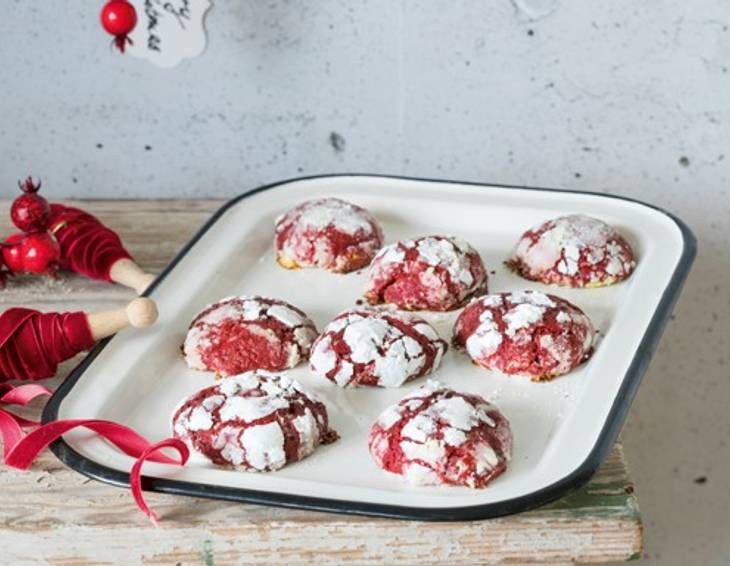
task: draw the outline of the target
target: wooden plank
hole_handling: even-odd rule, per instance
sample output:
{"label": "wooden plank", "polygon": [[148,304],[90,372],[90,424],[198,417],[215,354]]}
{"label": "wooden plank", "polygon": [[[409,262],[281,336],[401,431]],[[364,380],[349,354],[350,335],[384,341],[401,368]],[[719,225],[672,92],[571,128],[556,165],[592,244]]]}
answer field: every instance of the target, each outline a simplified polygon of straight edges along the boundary
{"label": "wooden plank", "polygon": [[48,453],[27,473],[6,469],[0,470],[0,535],[4,541],[4,555],[14,563],[36,560],[67,564],[106,563],[198,563],[207,555],[216,563],[254,563],[281,564],[328,559],[339,562],[403,564],[494,564],[596,562],[627,559],[641,552],[641,526],[639,512],[620,448],[616,447],[605,465],[588,485],[557,503],[538,510],[495,520],[464,523],[428,523],[352,517],[152,494],[147,499],[163,518],[159,529],[153,528],[136,508],[128,492],[90,480],[68,470]]}
{"label": "wooden plank", "polygon": [[[615,447],[609,458],[589,484],[551,505],[537,510],[495,520],[464,523],[429,523],[354,517],[150,494],[148,499],[163,519],[159,529],[149,526],[125,490],[97,483],[67,469],[49,453],[44,454],[29,473],[0,468],[0,535],[4,544],[4,562],[16,564],[45,562],[52,564],[230,564],[239,563],[284,564],[327,561],[363,564],[503,564],[601,562],[639,557],[643,545],[639,509],[620,446]],[[154,272],[161,269],[221,202],[217,201],[88,201],[80,204],[117,230],[142,266]],[[15,278],[0,295],[3,305],[25,305],[47,310],[103,308],[124,303],[134,295],[130,290],[65,274],[59,281],[27,277]],[[62,365],[62,377],[78,362],[78,358]],[[22,412],[31,416],[39,414],[40,403]],[[0,224],[2,234],[12,232],[6,218]],[[48,381],[51,387],[61,381],[61,377]]]}

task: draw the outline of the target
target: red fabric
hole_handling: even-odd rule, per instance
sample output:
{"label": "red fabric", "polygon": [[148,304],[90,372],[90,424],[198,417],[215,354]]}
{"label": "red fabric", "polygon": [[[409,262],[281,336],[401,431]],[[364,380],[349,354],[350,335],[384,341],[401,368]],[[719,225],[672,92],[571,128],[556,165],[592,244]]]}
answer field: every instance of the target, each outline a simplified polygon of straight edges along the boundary
{"label": "red fabric", "polygon": [[[153,523],[157,524],[159,518],[149,507],[143,497],[141,472],[144,462],[148,460],[156,462],[179,465],[185,465],[189,456],[189,449],[180,439],[170,438],[152,445],[143,437],[128,427],[109,421],[93,419],[89,420],[70,419],[51,422],[41,426],[37,422],[27,420],[4,410],[0,409],[0,436],[3,440],[5,465],[26,471],[38,455],[52,442],[71,430],[82,427],[92,430],[109,441],[125,453],[137,459],[130,470],[130,485],[134,499],[138,506]],[[33,384],[15,387],[9,384],[0,384],[0,403],[24,405],[41,395],[49,395],[53,393],[47,388]],[[164,448],[172,448],[178,452],[179,461],[166,455],[160,450]],[[22,427],[37,427],[25,436]]]}
{"label": "red fabric", "polygon": [[99,221],[96,217],[79,209],[58,204],[51,204],[50,230],[56,237],[61,248],[61,260],[63,268],[99,280],[111,281],[109,274],[111,268],[119,259],[131,259],[129,252],[124,248],[118,235]]}
{"label": "red fabric", "polygon": [[0,381],[13,380],[35,380],[55,376],[59,363],[93,346],[94,342],[85,313],[81,312],[61,313],[41,313],[33,309],[19,308],[11,308],[0,314]]}

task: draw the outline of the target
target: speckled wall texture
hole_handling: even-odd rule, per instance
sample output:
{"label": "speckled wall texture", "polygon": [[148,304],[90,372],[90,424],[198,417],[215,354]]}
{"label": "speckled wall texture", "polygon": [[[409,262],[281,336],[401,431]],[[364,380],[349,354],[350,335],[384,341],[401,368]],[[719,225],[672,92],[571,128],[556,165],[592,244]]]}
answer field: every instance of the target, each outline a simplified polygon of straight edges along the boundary
{"label": "speckled wall texture", "polygon": [[587,2],[576,0],[393,0],[217,1],[208,16],[209,45],[204,55],[167,71],[111,52],[97,18],[101,1],[4,1],[0,29],[0,197],[15,195],[17,179],[31,173],[41,177],[48,197],[166,197],[231,196],[256,185],[298,175],[358,171],[595,190],[627,195],[659,204],[683,217],[697,233],[701,248],[695,270],[634,407],[624,436],[646,518],[649,557],[661,564],[688,564],[709,551],[707,564],[729,554],[728,521],[729,354],[730,181],[730,7],[724,0]]}

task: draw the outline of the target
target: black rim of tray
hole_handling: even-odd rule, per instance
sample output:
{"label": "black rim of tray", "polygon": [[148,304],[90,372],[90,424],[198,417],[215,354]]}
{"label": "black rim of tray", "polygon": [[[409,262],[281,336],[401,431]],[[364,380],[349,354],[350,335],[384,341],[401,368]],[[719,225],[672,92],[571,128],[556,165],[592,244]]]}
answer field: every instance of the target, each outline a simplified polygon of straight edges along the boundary
{"label": "black rim of tray", "polygon": [[[621,429],[629,408],[688,274],[697,250],[696,238],[684,222],[667,211],[635,199],[595,192],[564,190],[382,175],[356,174],[338,174],[301,177],[265,185],[242,194],[228,201],[205,223],[155,280],[143,296],[151,292],[174,268],[193,246],[227,210],[242,200],[255,194],[295,182],[315,179],[360,177],[454,184],[492,188],[502,188],[592,195],[633,202],[655,210],[667,216],[679,227],[683,240],[683,251],[625,376],[595,445],[585,460],[574,471],[557,482],[525,495],[502,501],[474,506],[445,508],[425,508],[313,497],[202,484],[184,481],[143,476],[143,488],[150,491],[282,507],[391,518],[434,521],[457,521],[487,519],[519,512],[545,505],[584,485],[607,457]],[[82,456],[61,438],[51,444],[51,450],[62,462],[83,475],[110,484],[123,487],[129,487],[129,474],[106,466]],[[56,420],[61,403],[89,366],[113,337],[100,341],[56,390],[43,411],[42,420],[43,424]]]}

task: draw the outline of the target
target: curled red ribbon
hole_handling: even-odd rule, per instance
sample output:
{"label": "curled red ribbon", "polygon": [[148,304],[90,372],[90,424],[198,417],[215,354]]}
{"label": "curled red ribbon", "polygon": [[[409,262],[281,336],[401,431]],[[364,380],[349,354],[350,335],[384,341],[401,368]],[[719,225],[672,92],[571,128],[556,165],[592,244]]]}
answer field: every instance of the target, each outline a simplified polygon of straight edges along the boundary
{"label": "curled red ribbon", "polygon": [[[158,524],[158,517],[149,507],[144,499],[142,487],[142,467],[145,461],[149,461],[184,466],[189,458],[189,449],[180,439],[170,438],[152,444],[132,429],[123,425],[110,421],[95,419],[71,419],[54,421],[43,425],[35,421],[27,420],[0,408],[0,433],[4,446],[4,461],[8,466],[22,470],[27,470],[38,455],[52,442],[75,428],[83,427],[93,431],[110,442],[126,454],[137,459],[130,470],[130,485],[133,497],[139,508],[154,524]],[[0,403],[23,406],[41,395],[49,395],[53,392],[45,387],[35,384],[16,386],[4,383],[0,387]],[[162,448],[170,448],[176,450],[179,456],[178,460],[163,453]],[[25,435],[22,428],[37,427]]]}
{"label": "curled red ribbon", "polygon": [[[147,446],[138,456],[130,471],[130,485],[133,497],[139,509],[156,525],[159,523],[159,517],[154,511],[150,509],[143,497],[141,469],[145,461],[149,460],[159,462],[177,464],[182,466],[185,465],[189,457],[189,449],[181,440],[174,438],[168,438],[154,444]],[[180,462],[173,461],[160,451],[164,448],[176,449],[180,458]]]}
{"label": "curled red ribbon", "polygon": [[[3,455],[5,461],[7,461],[9,455],[22,439],[24,435],[22,428],[25,427],[37,426],[41,424],[36,421],[28,420],[0,409],[0,436],[2,437],[4,450]],[[0,383],[0,403],[23,406],[39,396],[52,394],[51,390],[41,385],[33,384],[16,387],[7,383]]]}

